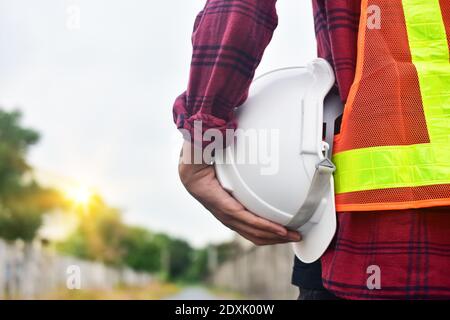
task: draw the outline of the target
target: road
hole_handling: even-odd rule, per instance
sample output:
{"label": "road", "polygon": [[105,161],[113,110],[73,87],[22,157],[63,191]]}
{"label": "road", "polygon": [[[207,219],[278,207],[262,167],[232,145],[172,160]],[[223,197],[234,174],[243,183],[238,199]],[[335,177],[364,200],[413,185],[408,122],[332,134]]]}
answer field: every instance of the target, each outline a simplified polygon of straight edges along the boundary
{"label": "road", "polygon": [[213,294],[208,291],[207,289],[199,287],[187,287],[178,293],[167,298],[167,300],[215,300],[224,299],[224,297],[221,297]]}

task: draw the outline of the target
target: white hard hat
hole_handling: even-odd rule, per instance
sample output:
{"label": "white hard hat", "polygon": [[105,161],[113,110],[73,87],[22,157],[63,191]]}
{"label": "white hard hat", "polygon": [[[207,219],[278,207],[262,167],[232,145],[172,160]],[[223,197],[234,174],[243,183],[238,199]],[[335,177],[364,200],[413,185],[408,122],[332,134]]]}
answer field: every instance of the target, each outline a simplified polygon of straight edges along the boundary
{"label": "white hard hat", "polygon": [[[333,175],[335,168],[330,159],[334,130],[334,122],[342,112],[342,104],[336,94],[329,93],[335,82],[333,71],[330,65],[324,59],[316,59],[304,67],[295,67],[276,70],[265,74],[256,79],[251,86],[248,100],[235,111],[239,126],[233,138],[233,143],[223,150],[216,150],[215,166],[217,177],[223,187],[250,211],[262,217],[301,232],[303,240],[294,244],[294,251],[298,258],[306,263],[314,262],[322,256],[334,236],[336,228]],[[256,132],[258,143],[248,140]],[[260,157],[255,161],[249,161],[253,154]],[[326,130],[326,138],[324,142],[324,126]]]}

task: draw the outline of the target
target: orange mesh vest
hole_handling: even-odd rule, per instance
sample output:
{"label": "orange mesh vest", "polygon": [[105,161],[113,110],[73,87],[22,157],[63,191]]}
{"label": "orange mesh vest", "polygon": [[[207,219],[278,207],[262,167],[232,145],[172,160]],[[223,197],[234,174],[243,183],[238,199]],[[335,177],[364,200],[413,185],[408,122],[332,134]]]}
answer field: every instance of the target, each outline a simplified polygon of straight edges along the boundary
{"label": "orange mesh vest", "polygon": [[446,206],[450,206],[450,60],[449,56],[450,38],[450,0],[363,0],[359,33],[358,56],[356,75],[345,107],[340,134],[335,137],[335,148],[333,158],[337,168],[335,175],[336,211],[371,211]]}

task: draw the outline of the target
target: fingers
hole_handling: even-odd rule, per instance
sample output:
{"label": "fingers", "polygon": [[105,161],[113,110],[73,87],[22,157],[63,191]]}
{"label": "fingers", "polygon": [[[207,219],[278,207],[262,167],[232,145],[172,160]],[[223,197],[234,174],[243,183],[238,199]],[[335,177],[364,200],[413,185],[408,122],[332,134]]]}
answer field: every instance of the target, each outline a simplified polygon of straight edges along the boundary
{"label": "fingers", "polygon": [[267,244],[273,244],[291,242],[296,242],[301,240],[301,236],[298,232],[289,230],[283,226],[260,217],[248,211],[236,200],[228,193],[220,187],[210,189],[215,191],[210,194],[209,200],[204,202],[205,207],[211,212],[223,223],[249,240],[258,245]]}
{"label": "fingers", "polygon": [[285,236],[281,236],[277,234],[256,228],[248,225],[240,221],[236,220],[232,220],[227,226],[241,234],[245,234],[252,237],[252,238],[271,242],[282,243],[294,241],[299,241],[300,239],[299,235],[294,233],[290,233]]}
{"label": "fingers", "polygon": [[301,237],[298,232],[289,230],[283,226],[260,217],[248,211],[221,186],[215,175],[214,167],[206,165],[197,166],[181,164],[179,168],[182,181],[188,191],[205,207],[217,218],[225,225],[237,232],[249,240],[258,245],[265,245],[283,243],[295,241],[300,241]]}
{"label": "fingers", "polygon": [[287,237],[289,234],[288,230],[284,227],[280,225],[270,221],[257,216],[250,212],[245,210],[241,210],[232,213],[232,217],[244,223],[257,229],[263,230],[272,233],[276,234],[283,237]]}
{"label": "fingers", "polygon": [[283,244],[290,242],[286,240],[270,240],[258,238],[256,238],[251,235],[247,234],[244,232],[240,232],[239,234],[254,244],[254,245],[259,246]]}
{"label": "fingers", "polygon": [[[279,238],[286,239],[293,241],[300,241],[301,239],[300,235],[297,231],[287,230],[285,227],[256,216],[248,211],[245,211],[235,215],[235,219],[241,223],[238,225],[243,227],[244,231],[251,230],[255,232],[257,237]],[[281,228],[284,232],[278,232]]]}
{"label": "fingers", "polygon": [[248,211],[236,200],[227,192],[219,186],[216,188],[212,188],[213,191],[209,199],[207,199],[209,209],[216,212],[221,212],[223,216],[240,221],[246,224],[262,230],[277,234],[283,237],[287,236],[289,232],[286,228],[278,224],[257,216],[254,214]]}

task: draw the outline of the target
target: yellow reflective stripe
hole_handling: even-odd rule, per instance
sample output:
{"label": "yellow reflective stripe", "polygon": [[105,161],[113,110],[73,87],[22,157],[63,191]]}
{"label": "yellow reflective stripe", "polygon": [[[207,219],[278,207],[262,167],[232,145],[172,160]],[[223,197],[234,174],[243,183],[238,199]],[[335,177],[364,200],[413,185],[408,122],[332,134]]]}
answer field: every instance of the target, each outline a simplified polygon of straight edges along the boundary
{"label": "yellow reflective stripe", "polygon": [[414,187],[428,185],[450,183],[450,145],[446,144],[434,143],[432,144],[420,144],[404,146],[388,146],[358,149],[339,153],[334,156],[333,161],[337,168],[335,175],[335,188],[338,193],[389,188],[408,187]]}
{"label": "yellow reflective stripe", "polygon": [[449,54],[446,33],[438,0],[403,0],[403,5],[412,59],[418,73],[424,112],[431,143],[402,146],[387,146],[350,150],[336,154],[333,159],[337,168],[335,175],[335,189],[337,194],[349,192],[390,188],[413,187],[437,184],[450,184],[450,71]]}
{"label": "yellow reflective stripe", "polygon": [[417,69],[422,97],[424,112],[428,131],[431,143],[439,142],[446,143],[450,143],[450,73],[449,52],[446,31],[441,11],[439,0],[403,0],[403,6],[405,17],[409,44],[413,63]]}

